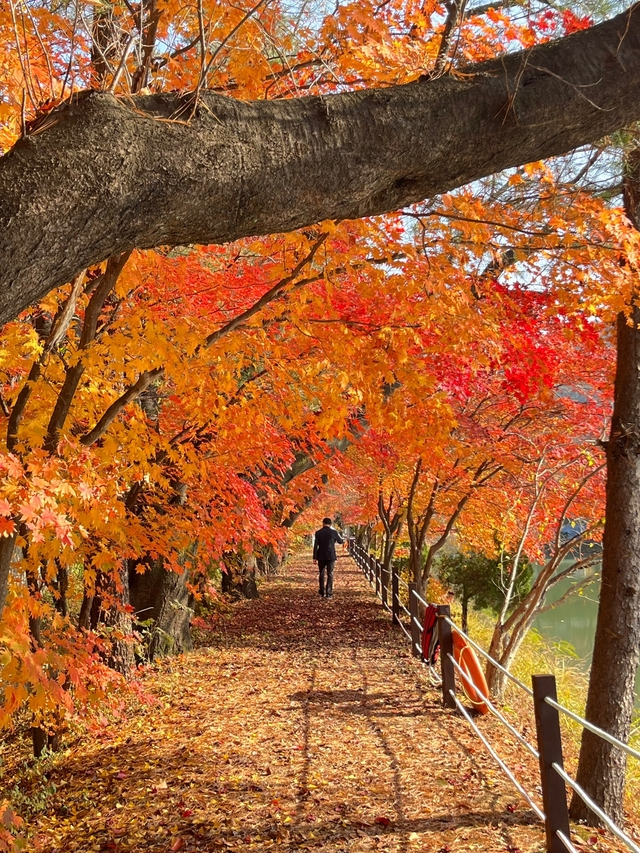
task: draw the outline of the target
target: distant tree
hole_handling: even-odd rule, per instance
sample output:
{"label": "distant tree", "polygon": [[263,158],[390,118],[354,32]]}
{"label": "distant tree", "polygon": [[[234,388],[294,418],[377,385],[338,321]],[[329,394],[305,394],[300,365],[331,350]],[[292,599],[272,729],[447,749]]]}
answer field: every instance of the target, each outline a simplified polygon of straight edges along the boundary
{"label": "distant tree", "polygon": [[[498,614],[504,605],[505,596],[510,584],[510,574],[513,564],[512,557],[502,549],[496,558],[477,551],[465,553],[459,551],[444,554],[437,560],[436,573],[439,579],[453,591],[462,603],[462,630],[468,634],[468,612],[470,602],[480,609],[488,608]],[[511,604],[514,608],[530,590],[533,574],[533,568],[527,556],[523,555],[518,565]]]}

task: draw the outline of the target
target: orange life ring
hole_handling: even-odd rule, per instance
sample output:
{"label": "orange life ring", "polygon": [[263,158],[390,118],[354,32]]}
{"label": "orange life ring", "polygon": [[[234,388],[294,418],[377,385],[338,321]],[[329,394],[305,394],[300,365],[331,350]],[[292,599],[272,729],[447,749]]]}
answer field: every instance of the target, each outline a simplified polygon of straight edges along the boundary
{"label": "orange life ring", "polygon": [[482,714],[488,713],[489,708],[484,699],[489,699],[489,692],[485,677],[480,666],[478,659],[473,649],[458,632],[452,630],[454,657],[457,663],[477,688],[473,687],[461,677],[462,688],[467,698],[472,704],[475,710]]}

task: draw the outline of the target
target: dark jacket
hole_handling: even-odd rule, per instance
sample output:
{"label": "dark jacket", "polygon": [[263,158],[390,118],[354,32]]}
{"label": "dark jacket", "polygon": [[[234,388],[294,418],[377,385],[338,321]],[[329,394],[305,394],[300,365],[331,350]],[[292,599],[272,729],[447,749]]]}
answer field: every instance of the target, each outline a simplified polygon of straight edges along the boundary
{"label": "dark jacket", "polygon": [[344,540],[336,530],[328,526],[324,526],[315,533],[314,542],[313,559],[322,562],[330,562],[336,560],[335,543],[342,544]]}

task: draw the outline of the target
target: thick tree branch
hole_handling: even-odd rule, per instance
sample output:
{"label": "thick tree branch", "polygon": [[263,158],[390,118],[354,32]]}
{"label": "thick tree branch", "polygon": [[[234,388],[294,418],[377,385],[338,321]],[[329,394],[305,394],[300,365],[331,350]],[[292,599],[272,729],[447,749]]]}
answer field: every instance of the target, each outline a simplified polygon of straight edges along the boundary
{"label": "thick tree branch", "polygon": [[355,218],[392,211],[492,173],[530,161],[561,154],[595,140],[640,117],[640,12],[637,6],[609,21],[554,42],[465,69],[455,75],[388,88],[287,100],[243,102],[205,92],[193,121],[186,122],[193,99],[168,94],[119,100],[106,93],[84,92],[48,115],[50,126],[35,136],[19,141],[0,163],[0,323],[15,317],[25,306],[85,268],[133,248],[194,243],[222,243],[242,237],[291,230],[326,219]]}
{"label": "thick tree branch", "polygon": [[51,333],[46,341],[39,359],[32,364],[28,377],[17,397],[10,415],[7,430],[7,447],[8,451],[14,451],[17,443],[19,426],[21,422],[27,405],[47,359],[50,353],[63,339],[73,318],[77,301],[84,283],[85,271],[82,271],[74,280],[69,296],[53,321]]}

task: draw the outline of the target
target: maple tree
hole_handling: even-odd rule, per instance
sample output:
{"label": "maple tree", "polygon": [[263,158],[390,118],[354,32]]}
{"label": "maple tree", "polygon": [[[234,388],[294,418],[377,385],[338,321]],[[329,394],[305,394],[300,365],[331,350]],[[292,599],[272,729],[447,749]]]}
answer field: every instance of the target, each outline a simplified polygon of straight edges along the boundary
{"label": "maple tree", "polygon": [[[592,566],[601,560],[601,551],[595,546],[601,538],[604,470],[604,464],[597,465],[589,448],[565,445],[547,446],[531,472],[531,483],[521,483],[515,496],[522,512],[516,524],[518,530],[512,540],[507,531],[513,524],[515,512],[505,512],[505,523],[499,535],[510,543],[511,558],[504,561],[502,581],[502,601],[488,652],[504,669],[509,669],[535,617],[544,610],[547,593],[560,581]],[[518,584],[523,572],[524,549],[533,547],[541,568],[525,594],[518,594]],[[505,672],[487,662],[487,680],[493,694],[502,698],[506,684]],[[574,535],[566,535],[573,518],[579,520]],[[586,540],[590,547],[580,548]],[[589,576],[581,583],[593,581]],[[572,594],[580,584],[571,589]]]}
{"label": "maple tree", "polygon": [[[613,355],[608,327],[587,319],[598,312],[598,300],[607,299],[614,311],[629,295],[629,286],[620,280],[617,252],[626,244],[633,251],[624,219],[608,213],[599,220],[609,231],[612,249],[608,261],[601,257],[600,271],[609,270],[598,285],[593,279],[593,269],[586,265],[584,281],[595,287],[590,296],[584,288],[581,313],[556,312],[556,298],[561,295],[566,306],[566,282],[562,273],[547,281],[543,293],[522,294],[521,313],[515,310],[518,290],[502,290],[492,279],[490,292],[500,294],[513,303],[501,332],[502,362],[493,354],[493,372],[500,363],[506,391],[502,400],[502,415],[514,432],[510,446],[499,441],[499,457],[504,467],[496,489],[465,509],[466,515],[458,517],[458,533],[473,546],[492,547],[486,533],[497,532],[514,551],[527,545],[544,567],[528,597],[508,615],[513,587],[508,584],[504,610],[497,626],[491,653],[508,666],[536,612],[543,607],[547,591],[562,578],[599,560],[594,550],[568,564],[563,562],[584,538],[598,538],[603,516],[603,483],[602,460],[598,463],[599,447],[606,430]],[[422,436],[439,436],[431,423],[422,423],[415,406],[405,435],[394,451],[389,447],[378,456],[367,480],[358,480],[357,492],[369,495],[365,510],[352,518],[362,521],[373,518],[375,504],[388,528],[384,552],[388,555],[397,541],[409,492],[406,479],[411,469],[404,455],[415,442],[424,447]],[[483,400],[482,358],[476,346],[473,371],[461,374],[445,361],[440,375],[448,379],[447,391],[468,393],[467,380]],[[570,544],[560,536],[568,517],[591,519]],[[475,297],[482,296],[485,321],[488,316],[487,281],[480,278],[473,282]],[[436,453],[455,449],[455,440],[442,445],[437,438],[428,445]],[[434,512],[431,517],[445,527],[452,514]],[[500,694],[502,678],[491,672],[493,688]],[[511,418],[521,405],[524,427]],[[610,287],[613,281],[622,284],[611,303]],[[472,454],[480,451],[478,436],[468,444]],[[535,447],[539,447],[539,470],[535,473]],[[545,249],[529,246],[528,258]],[[536,477],[543,471],[547,481],[536,484]],[[454,210],[448,216],[471,219]],[[430,365],[430,376],[438,376],[437,369]],[[528,467],[513,461],[528,459]],[[386,493],[382,485],[385,477],[389,477]],[[495,220],[508,222],[502,214]],[[465,434],[455,424],[461,439]],[[405,486],[400,488],[404,470]],[[514,579],[518,568],[512,566]],[[603,242],[603,232],[596,239]]]}
{"label": "maple tree", "polygon": [[[298,286],[291,272],[283,278],[280,264],[248,255],[249,268],[243,270],[235,246],[232,251],[235,274],[242,283],[241,294],[235,293],[226,268],[218,279],[210,270],[206,293],[212,304],[221,298],[219,330],[204,334],[216,313],[175,316],[166,306],[165,292],[175,283],[171,267],[188,268],[191,282],[201,263],[212,265],[214,258],[164,259],[165,276],[155,279],[155,259],[134,258],[92,275],[6,331],[23,343],[23,360],[7,359],[4,396],[12,408],[8,419],[4,514],[7,525],[3,539],[6,579],[11,568],[26,571],[27,585],[16,593],[24,598],[21,623],[25,650],[35,644],[41,652],[43,691],[50,683],[43,654],[56,643],[51,630],[95,644],[94,665],[103,660],[126,675],[133,665],[132,610],[154,619],[151,651],[188,648],[191,598],[207,588],[207,567],[220,564],[226,575],[244,571],[248,557],[263,545],[279,546],[284,528],[306,500],[305,491],[286,494],[304,473],[315,471],[306,488],[312,494],[323,477],[322,458],[330,459],[344,439],[336,438],[336,428],[353,437],[351,418],[356,391],[343,386],[339,408],[332,385],[324,383],[329,353],[345,367],[354,351],[336,342],[326,323],[327,286],[317,269],[311,277],[318,289],[302,297],[308,324],[320,323],[323,334],[294,334],[281,306],[258,316],[257,307],[263,308],[288,285]],[[70,711],[75,692],[55,690],[33,733],[40,751],[60,709]],[[336,248],[321,275],[344,277],[345,251],[360,265],[351,248],[358,236],[346,226],[335,234]],[[297,275],[311,262],[324,237],[287,243],[288,264]],[[32,671],[7,707],[7,719],[22,705],[34,677]],[[72,656],[55,664],[55,678],[75,663]],[[354,347],[370,346],[368,332],[353,340]],[[244,420],[261,422],[259,433],[245,430]],[[96,667],[96,678],[114,682],[107,670]],[[292,297],[285,310],[298,320]],[[193,370],[200,376],[198,394],[194,395]],[[73,310],[76,322],[59,330]],[[154,384],[144,385],[139,377],[152,374]],[[231,336],[240,337],[240,348],[228,344]],[[348,308],[338,293],[337,307]],[[291,384],[292,370],[300,381]],[[149,301],[158,309],[149,314]]]}
{"label": "maple tree", "polygon": [[[3,329],[2,403],[6,424],[0,511],[0,605],[7,595],[5,677],[10,687],[4,723],[24,704],[32,710],[40,746],[64,714],[101,700],[133,665],[133,611],[153,610],[159,647],[165,634],[187,647],[190,605],[209,590],[212,571],[245,577],[256,556],[281,551],[289,525],[354,461],[374,458],[362,490],[360,518],[370,521],[381,507],[389,527],[385,560],[391,559],[401,508],[410,509],[414,577],[426,584],[434,555],[456,524],[475,544],[490,541],[500,504],[477,499],[477,484],[491,472],[486,488],[515,472],[512,418],[529,418],[522,401],[553,385],[558,350],[532,341],[542,301],[499,280],[515,265],[550,293],[543,310],[560,318],[552,335],[589,339],[589,315],[605,319],[628,306],[633,284],[618,268],[620,248],[632,245],[619,215],[540,164],[453,194],[444,191],[504,168],[573,148],[618,128],[638,114],[638,14],[633,10],[598,26],[569,10],[524,18],[500,10],[443,24],[438,7],[418,4],[349,4],[303,25],[276,2],[241,8],[208,1],[186,8],[149,1],[142,4],[6,4],[0,11],[1,146],[0,173],[0,317],[11,320],[36,297],[49,296]],[[318,222],[380,213],[413,204],[400,214],[374,220]],[[301,226],[305,231],[256,240],[252,237]],[[227,243],[233,245],[168,249],[182,243]],[[424,558],[428,522],[439,527]],[[545,432],[532,421],[525,440]],[[458,26],[457,60],[451,32]]]}
{"label": "maple tree", "polygon": [[[602,517],[603,460],[598,461],[598,446],[606,427],[608,406],[606,391],[611,375],[612,348],[596,329],[577,316],[571,321],[548,312],[549,294],[504,289],[507,299],[499,333],[501,353],[495,349],[486,368],[476,345],[473,370],[468,359],[440,357],[426,369],[440,381],[421,407],[413,402],[406,428],[367,436],[353,449],[359,464],[370,468],[358,482],[358,493],[370,496],[363,508],[370,518],[374,505],[385,529],[384,556],[392,555],[405,522],[409,544],[409,574],[423,597],[438,554],[455,532],[459,541],[494,549],[493,536],[515,553],[491,652],[505,667],[509,665],[550,587],[569,574],[600,559],[597,551],[559,570],[566,557],[585,538],[597,539]],[[545,565],[529,593],[513,612],[519,558],[525,548]],[[560,536],[570,518],[590,519],[570,544]],[[491,683],[498,695],[503,689],[497,675],[492,672]],[[513,356],[529,349],[531,357],[521,362]],[[500,292],[500,285],[493,283],[493,293]],[[426,451],[424,435],[431,437]],[[508,637],[508,649],[500,646]]]}

